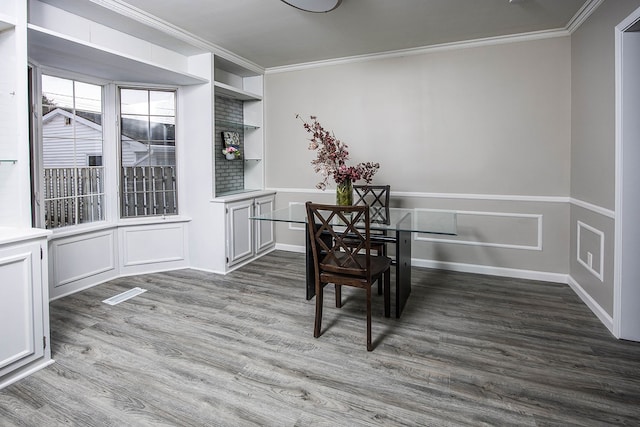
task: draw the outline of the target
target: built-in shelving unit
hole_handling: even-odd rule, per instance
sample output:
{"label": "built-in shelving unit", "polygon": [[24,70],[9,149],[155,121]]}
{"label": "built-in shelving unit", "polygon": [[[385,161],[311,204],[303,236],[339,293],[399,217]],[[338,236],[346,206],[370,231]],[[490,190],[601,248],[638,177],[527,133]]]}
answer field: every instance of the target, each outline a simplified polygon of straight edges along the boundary
{"label": "built-in shelving unit", "polygon": [[4,31],[8,29],[14,28],[16,23],[14,18],[5,14],[1,13],[0,14],[0,32]]}
{"label": "built-in shelving unit", "polygon": [[35,25],[30,23],[28,27],[29,47],[29,57],[42,64],[61,69],[70,69],[74,71],[111,80],[144,83],[191,85],[206,83],[207,79],[184,72],[178,71],[156,63],[117,52],[90,42]]}
{"label": "built-in shelving unit", "polygon": [[260,128],[260,126],[255,125],[251,124],[236,122],[233,121],[216,119],[215,121],[216,125],[216,126],[229,127],[241,129],[246,130],[256,130]]}
{"label": "built-in shelving unit", "polygon": [[243,90],[221,82],[215,81],[215,88],[217,95],[235,99],[243,101],[262,101],[262,96]]}
{"label": "built-in shelving unit", "polygon": [[[263,156],[263,132],[262,128],[263,118],[263,76],[261,72],[240,65],[232,61],[217,56],[214,61],[214,88],[216,101],[215,118],[216,146],[214,151],[216,156],[216,197],[220,197],[263,189],[264,185],[262,160]],[[242,158],[243,162],[223,163],[221,151],[223,147],[218,138],[222,131],[234,131],[240,134]]]}

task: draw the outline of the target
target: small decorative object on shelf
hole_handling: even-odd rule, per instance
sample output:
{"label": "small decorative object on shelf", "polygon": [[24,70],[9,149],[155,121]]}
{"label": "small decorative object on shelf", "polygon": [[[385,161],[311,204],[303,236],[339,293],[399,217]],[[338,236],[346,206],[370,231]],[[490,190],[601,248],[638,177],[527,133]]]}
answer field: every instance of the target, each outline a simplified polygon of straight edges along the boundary
{"label": "small decorative object on shelf", "polygon": [[299,115],[295,116],[301,120],[306,131],[312,135],[308,149],[317,151],[317,158],[310,163],[314,166],[314,171],[321,174],[323,178],[315,187],[325,191],[329,177],[332,176],[337,185],[336,190],[336,205],[351,205],[353,201],[352,185],[354,181],[363,179],[368,185],[379,168],[379,163],[363,162],[355,166],[347,166],[346,162],[349,158],[348,146],[335,138],[334,134],[324,129],[315,116],[310,116],[311,123],[306,122]]}
{"label": "small decorative object on shelf", "polygon": [[240,136],[238,132],[228,131],[224,131],[222,134],[225,148],[221,151],[226,157],[227,160],[232,160],[241,158],[240,145]]}
{"label": "small decorative object on shelf", "polygon": [[230,146],[223,149],[222,152],[225,156],[227,160],[231,160],[238,159],[241,157],[241,153],[239,149],[233,146]]}

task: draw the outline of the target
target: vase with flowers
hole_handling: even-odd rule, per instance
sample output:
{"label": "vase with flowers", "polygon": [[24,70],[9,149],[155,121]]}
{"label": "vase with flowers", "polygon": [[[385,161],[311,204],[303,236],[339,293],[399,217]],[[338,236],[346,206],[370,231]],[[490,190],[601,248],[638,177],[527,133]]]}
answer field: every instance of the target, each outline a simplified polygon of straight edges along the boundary
{"label": "vase with flowers", "polygon": [[315,187],[325,191],[330,176],[336,182],[336,205],[351,205],[353,201],[353,183],[361,179],[369,184],[379,168],[379,163],[362,162],[354,166],[348,166],[349,153],[347,145],[336,138],[333,133],[324,129],[315,116],[310,116],[311,123],[306,122],[300,115],[296,115],[303,123],[304,129],[311,135],[309,149],[317,152],[317,158],[311,161],[314,171],[321,174],[322,180]]}
{"label": "vase with flowers", "polygon": [[227,160],[232,160],[240,158],[241,154],[240,150],[237,148],[233,146],[228,146],[222,150],[222,152],[225,156]]}

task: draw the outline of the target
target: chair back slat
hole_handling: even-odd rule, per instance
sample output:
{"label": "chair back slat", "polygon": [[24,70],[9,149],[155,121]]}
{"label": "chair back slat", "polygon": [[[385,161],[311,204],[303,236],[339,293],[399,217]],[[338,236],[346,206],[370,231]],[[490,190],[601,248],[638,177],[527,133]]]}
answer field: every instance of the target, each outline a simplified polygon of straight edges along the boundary
{"label": "chair back slat", "polygon": [[307,201],[306,205],[310,240],[315,265],[319,266],[320,271],[364,277],[370,276],[370,215],[368,205],[352,206],[343,206],[316,204]]}

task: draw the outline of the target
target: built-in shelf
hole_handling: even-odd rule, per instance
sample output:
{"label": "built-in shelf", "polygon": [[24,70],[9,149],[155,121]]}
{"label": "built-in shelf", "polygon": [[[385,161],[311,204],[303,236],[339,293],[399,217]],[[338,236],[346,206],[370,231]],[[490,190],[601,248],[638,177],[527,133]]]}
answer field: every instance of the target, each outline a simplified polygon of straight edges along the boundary
{"label": "built-in shelf", "polygon": [[243,90],[221,82],[216,81],[214,84],[215,88],[216,95],[226,97],[243,101],[262,101],[262,96]]}
{"label": "built-in shelf", "polygon": [[256,125],[249,124],[236,122],[225,120],[215,120],[216,124],[222,127],[242,128],[246,130],[252,130],[259,129],[260,127]]}
{"label": "built-in shelf", "polygon": [[0,13],[0,32],[10,29],[15,27],[15,19],[12,17],[2,13]]}

